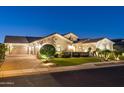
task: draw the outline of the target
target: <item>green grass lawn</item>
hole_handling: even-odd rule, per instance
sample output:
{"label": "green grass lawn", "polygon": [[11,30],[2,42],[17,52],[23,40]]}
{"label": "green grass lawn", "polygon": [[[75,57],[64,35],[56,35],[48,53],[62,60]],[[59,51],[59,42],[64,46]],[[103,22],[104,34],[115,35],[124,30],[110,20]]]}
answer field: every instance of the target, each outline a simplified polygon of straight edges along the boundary
{"label": "green grass lawn", "polygon": [[80,58],[55,58],[51,60],[51,61],[57,65],[58,66],[66,66],[77,65],[91,62],[100,62],[100,59],[99,59],[95,57],[82,57]]}

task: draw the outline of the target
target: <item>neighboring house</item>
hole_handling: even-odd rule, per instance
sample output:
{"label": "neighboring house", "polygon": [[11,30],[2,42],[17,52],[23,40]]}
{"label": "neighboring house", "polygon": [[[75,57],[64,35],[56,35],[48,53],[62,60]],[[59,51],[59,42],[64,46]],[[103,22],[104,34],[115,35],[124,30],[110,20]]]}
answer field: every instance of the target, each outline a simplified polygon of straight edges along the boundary
{"label": "neighboring house", "polygon": [[105,38],[95,39],[79,39],[78,36],[72,33],[68,33],[63,35],[56,33],[43,37],[32,37],[16,36],[6,36],[5,39],[4,43],[8,46],[9,52],[8,50],[7,54],[32,54],[36,55],[39,51],[41,47],[47,44],[49,44],[53,45],[56,49],[56,51],[60,51],[73,52],[87,52],[90,47],[92,51],[95,51],[97,47],[98,48],[99,48],[103,50],[106,49],[113,50],[113,46],[114,42],[109,39]]}
{"label": "neighboring house", "polygon": [[124,52],[124,39],[112,39],[113,42],[115,42],[114,47],[116,49],[122,52]]}

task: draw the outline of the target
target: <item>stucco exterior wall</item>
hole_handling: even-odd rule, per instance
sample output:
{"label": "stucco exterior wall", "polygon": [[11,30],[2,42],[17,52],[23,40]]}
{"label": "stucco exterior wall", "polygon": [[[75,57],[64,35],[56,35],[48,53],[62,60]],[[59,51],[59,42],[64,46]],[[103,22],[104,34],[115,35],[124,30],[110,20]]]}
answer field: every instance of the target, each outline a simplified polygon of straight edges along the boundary
{"label": "stucco exterior wall", "polygon": [[[49,44],[53,45],[56,49],[56,51],[71,52],[69,51],[74,52],[88,52],[89,48],[91,48],[91,52],[95,51],[97,47],[98,48],[102,50],[106,49],[113,50],[113,44],[115,43],[110,40],[106,38],[98,41],[98,42],[83,43],[83,42],[74,43],[71,41],[60,35],[56,34],[49,36],[40,40],[35,41],[31,43],[9,43],[5,44],[8,45],[8,52],[7,50],[6,54],[10,54],[14,52],[11,51],[15,51],[15,54],[17,50],[17,53],[23,53],[24,50],[24,53],[30,54],[34,54],[35,55],[39,53],[41,47],[45,45],[45,44]],[[18,46],[17,47],[19,48],[14,48],[14,47]],[[18,47],[19,46],[23,46],[22,47]],[[14,50],[12,49],[16,49],[16,51]]]}
{"label": "stucco exterior wall", "polygon": [[57,35],[53,35],[55,36],[51,36],[44,39],[39,40],[33,43],[32,44],[33,50],[34,48],[33,54],[37,54],[42,46],[46,44],[50,44],[54,46],[56,49],[56,51],[68,51],[68,46],[72,44],[73,43],[65,39],[64,38]]}
{"label": "stucco exterior wall", "polygon": [[78,37],[71,33],[68,34],[63,36],[70,40],[75,41],[77,41]]}
{"label": "stucco exterior wall", "polygon": [[75,46],[75,52],[87,52],[90,47],[91,49],[91,51],[95,51],[96,49],[96,43],[77,43],[73,45]]}
{"label": "stucco exterior wall", "polygon": [[106,38],[104,39],[103,39],[97,42],[85,43],[79,42],[81,43],[76,43],[74,44],[75,48],[75,52],[87,52],[89,48],[91,48],[91,52],[95,51],[97,47],[98,48],[102,50],[108,49],[109,50],[113,51],[113,44],[115,43],[110,40]]}
{"label": "stucco exterior wall", "polygon": [[112,51],[113,50],[113,46],[114,42],[110,41],[111,40],[104,38],[106,39],[101,40],[96,43],[96,47],[102,50],[103,50],[107,49]]}
{"label": "stucco exterior wall", "polygon": [[25,43],[24,44],[20,43],[4,43],[6,44],[8,49],[6,53],[6,55],[13,54],[29,54],[29,44]]}

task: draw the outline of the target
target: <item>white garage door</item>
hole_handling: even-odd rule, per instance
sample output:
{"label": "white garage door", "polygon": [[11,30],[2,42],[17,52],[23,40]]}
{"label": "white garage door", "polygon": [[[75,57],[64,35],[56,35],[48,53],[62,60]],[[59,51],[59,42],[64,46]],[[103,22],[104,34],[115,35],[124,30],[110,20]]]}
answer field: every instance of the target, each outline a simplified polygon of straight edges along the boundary
{"label": "white garage door", "polygon": [[28,52],[28,50],[26,46],[22,45],[14,45],[12,49],[11,54],[27,54]]}

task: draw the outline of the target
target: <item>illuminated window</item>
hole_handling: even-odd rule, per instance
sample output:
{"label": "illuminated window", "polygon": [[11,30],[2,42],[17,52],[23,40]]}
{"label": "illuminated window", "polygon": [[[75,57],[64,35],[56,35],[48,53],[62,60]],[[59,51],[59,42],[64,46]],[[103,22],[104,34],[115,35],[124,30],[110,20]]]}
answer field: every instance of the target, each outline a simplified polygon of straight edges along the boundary
{"label": "illuminated window", "polygon": [[61,51],[61,47],[57,47],[56,49],[58,52]]}

